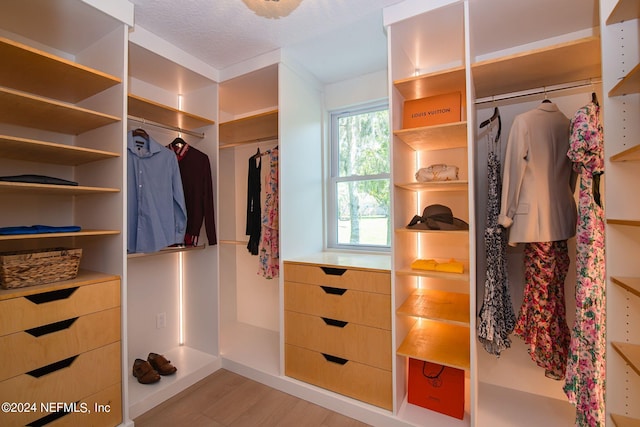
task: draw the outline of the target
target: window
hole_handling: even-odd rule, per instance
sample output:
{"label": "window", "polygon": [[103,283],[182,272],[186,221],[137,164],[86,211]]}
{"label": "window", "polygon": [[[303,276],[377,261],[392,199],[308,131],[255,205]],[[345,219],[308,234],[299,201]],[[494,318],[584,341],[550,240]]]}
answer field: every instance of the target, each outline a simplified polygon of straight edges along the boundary
{"label": "window", "polygon": [[390,248],[391,234],[390,211],[390,181],[389,122],[388,105],[378,104],[351,111],[331,113],[331,140],[330,187],[328,193],[328,246],[335,248],[379,250],[386,250]]}

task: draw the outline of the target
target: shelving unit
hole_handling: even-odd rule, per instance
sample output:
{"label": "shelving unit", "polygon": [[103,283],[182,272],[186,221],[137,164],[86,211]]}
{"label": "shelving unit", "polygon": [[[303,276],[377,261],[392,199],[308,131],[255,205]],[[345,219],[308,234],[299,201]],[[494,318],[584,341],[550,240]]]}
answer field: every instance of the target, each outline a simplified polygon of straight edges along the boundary
{"label": "shelving unit", "polygon": [[640,427],[640,409],[636,404],[640,398],[640,336],[637,332],[640,321],[640,272],[636,256],[640,248],[640,199],[635,192],[624,191],[629,182],[636,182],[640,176],[640,149],[638,142],[640,131],[637,125],[637,118],[640,114],[640,68],[638,22],[640,15],[640,5],[637,1],[619,0],[602,0],[600,4],[601,28],[604,46],[610,47],[603,54],[603,85],[608,96],[604,98],[605,165],[606,175],[605,196],[606,220],[607,290],[607,384],[606,395],[608,416],[616,427]]}
{"label": "shelving unit", "polygon": [[[123,127],[125,41],[128,25],[134,17],[127,14],[124,2],[115,1],[108,12],[80,1],[69,1],[55,4],[28,0],[18,3],[7,3],[0,6],[0,53],[7,65],[0,70],[0,168],[4,175],[45,175],[77,182],[78,186],[37,184],[22,182],[0,182],[3,210],[0,226],[18,226],[35,224],[80,226],[82,231],[0,236],[1,251],[29,250],[55,246],[80,247],[83,251],[79,273],[75,279],[2,292],[3,304],[21,301],[22,296],[69,288],[78,288],[71,298],[19,310],[22,317],[36,319],[43,324],[72,316],[68,311],[72,309],[82,315],[77,321],[89,327],[94,318],[102,316],[106,324],[102,325],[104,336],[97,340],[91,337],[101,335],[94,326],[81,335],[74,327],[65,332],[69,345],[64,346],[64,354],[54,352],[63,347],[64,338],[56,344],[53,337],[45,354],[32,355],[29,362],[49,364],[70,355],[78,358],[79,365],[50,373],[51,381],[58,382],[46,398],[61,401],[90,401],[98,396],[112,402],[112,412],[107,418],[96,414],[82,422],[116,426],[127,419],[126,411],[122,410],[120,357],[121,339],[120,281],[124,270],[123,241]],[[86,376],[81,366],[104,366],[104,374],[94,384],[77,386],[77,378]],[[33,22],[33,9],[55,20],[55,24],[43,26]],[[85,301],[75,302],[85,291],[91,294]],[[65,28],[66,37],[58,37],[59,28]],[[57,319],[42,317],[49,310]],[[109,307],[109,313],[103,316],[104,307]],[[11,384],[6,380],[0,388]],[[37,387],[46,391],[46,384]],[[105,365],[105,356],[111,357]],[[3,393],[16,391],[3,389]]]}
{"label": "shelving unit", "polygon": [[[136,358],[146,359],[149,352],[161,353],[177,367],[176,373],[151,386],[141,384],[129,374],[127,378],[128,399],[126,403],[132,418],[136,417],[194,384],[220,368],[218,305],[218,285],[215,277],[218,267],[218,246],[208,244],[203,223],[198,247],[171,247],[152,253],[127,255],[127,295],[129,302],[126,325],[128,344],[125,367],[129,372]],[[158,143],[166,146],[179,136],[191,147],[207,155],[211,164],[214,205],[217,191],[217,133],[215,127],[217,120],[217,83],[211,78],[200,73],[204,71],[197,61],[191,62],[188,55],[177,60],[172,57],[174,49],[152,35],[139,38],[134,31],[129,38],[129,58],[128,129],[142,128]],[[166,324],[158,323],[158,317],[166,319]]]}
{"label": "shelving unit", "polygon": [[[406,224],[413,215],[421,215],[424,207],[433,204],[442,204],[451,208],[454,216],[472,224],[474,215],[471,201],[473,197],[473,149],[468,143],[468,72],[465,39],[468,18],[464,2],[454,2],[439,8],[426,6],[396,22],[387,23],[391,56],[389,74],[392,84],[390,103],[393,136],[392,157],[392,174],[394,209],[393,263],[392,278],[395,297],[395,385],[396,391],[395,412],[399,418],[417,425],[437,425],[458,426],[470,425],[473,415],[466,413],[464,420],[451,419],[407,402],[407,366],[411,358],[465,370],[469,381],[465,398],[467,411],[475,405],[475,377],[471,333],[475,309],[475,266],[469,260],[473,258],[474,234],[468,230],[427,230],[406,228]],[[461,117],[457,122],[405,129],[402,122],[404,102],[453,92],[461,93]],[[442,182],[416,182],[414,174],[419,168],[440,163],[459,166],[459,180]],[[464,274],[413,269],[409,265],[417,259],[449,260],[453,258],[464,263]],[[439,40],[446,45],[435,48],[429,40]],[[447,31],[446,41],[436,35],[439,31]]]}
{"label": "shelving unit", "polygon": [[[262,152],[279,145],[279,69],[277,65],[270,66],[225,80],[220,85],[220,117],[219,134],[220,180],[219,217],[222,243],[220,251],[221,262],[220,279],[221,305],[221,350],[224,355],[225,362],[237,363],[248,369],[278,377],[280,373],[280,361],[281,353],[279,337],[280,300],[279,279],[266,279],[259,274],[259,256],[250,254],[247,248],[249,237],[246,233],[246,215],[248,160],[259,148]],[[268,157],[264,155],[261,159],[261,185],[270,169]],[[261,360],[256,360],[255,354],[262,354]]]}

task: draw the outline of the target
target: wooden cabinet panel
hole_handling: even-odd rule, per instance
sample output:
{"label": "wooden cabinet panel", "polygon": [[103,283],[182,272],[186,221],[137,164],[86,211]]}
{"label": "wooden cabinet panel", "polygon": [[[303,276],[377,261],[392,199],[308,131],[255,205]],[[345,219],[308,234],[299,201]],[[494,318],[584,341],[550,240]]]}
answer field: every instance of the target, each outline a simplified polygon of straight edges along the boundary
{"label": "wooden cabinet panel", "polygon": [[314,285],[290,282],[285,271],[285,310],[309,314],[390,330],[391,326],[391,296],[387,295],[341,288],[325,287]]}
{"label": "wooden cabinet panel", "polygon": [[285,263],[284,268],[284,274],[287,281],[343,288],[385,294],[390,294],[390,273],[381,271],[363,270],[348,268],[330,266],[314,265],[309,265],[293,263]]}
{"label": "wooden cabinet panel", "polygon": [[51,286],[54,290],[0,301],[0,336],[52,323],[106,309],[120,306],[120,281],[117,279],[89,285],[76,287],[70,286],[65,288],[57,289]]}
{"label": "wooden cabinet panel", "polygon": [[379,329],[336,320],[287,311],[285,311],[285,343],[290,344],[320,352],[326,352],[333,355],[386,370],[391,371],[392,367],[391,334],[390,330]]}
{"label": "wooden cabinet panel", "polygon": [[3,350],[4,361],[0,366],[0,381],[55,362],[120,340],[120,308],[114,308],[77,318],[73,318],[29,330],[0,337],[0,346]]}
{"label": "wooden cabinet panel", "polygon": [[336,392],[390,410],[392,409],[392,372],[347,360],[330,361],[331,356],[292,345],[286,344],[285,349],[285,374],[289,376]]}
{"label": "wooden cabinet panel", "polygon": [[122,420],[121,383],[117,383],[105,389],[86,398],[80,400],[80,404],[84,403],[91,412],[90,414],[85,414],[80,412],[70,413],[48,424],[47,427],[74,427],[82,425],[103,426],[114,426],[120,424]]}
{"label": "wooden cabinet panel", "polygon": [[[69,363],[68,359],[56,366],[50,364],[46,370],[33,371],[11,378],[0,383],[0,402],[34,402],[39,406],[41,402],[76,402],[85,397],[96,393],[120,382],[121,364],[120,343],[118,342],[79,355]],[[8,425],[23,425],[42,417],[42,412],[22,412],[2,415],[8,420]]]}

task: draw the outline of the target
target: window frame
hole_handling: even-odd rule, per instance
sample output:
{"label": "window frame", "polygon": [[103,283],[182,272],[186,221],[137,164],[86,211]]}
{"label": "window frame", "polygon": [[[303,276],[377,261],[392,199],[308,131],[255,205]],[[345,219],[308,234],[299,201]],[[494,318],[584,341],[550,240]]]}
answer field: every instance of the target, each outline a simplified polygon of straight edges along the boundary
{"label": "window frame", "polygon": [[[338,133],[339,129],[338,122],[340,118],[366,113],[386,110],[390,114],[388,99],[361,104],[351,108],[328,111],[329,119],[329,147],[328,188],[326,192],[327,202],[327,248],[333,250],[391,253],[391,242],[387,245],[355,244],[338,243],[338,226],[339,220],[337,187],[339,183],[354,181],[363,181],[387,179],[389,187],[389,198],[388,215],[391,216],[391,133],[389,137],[389,172],[370,175],[353,175],[346,177],[339,177],[339,145]],[[388,226],[392,226],[391,220]],[[389,133],[391,128],[389,125]]]}

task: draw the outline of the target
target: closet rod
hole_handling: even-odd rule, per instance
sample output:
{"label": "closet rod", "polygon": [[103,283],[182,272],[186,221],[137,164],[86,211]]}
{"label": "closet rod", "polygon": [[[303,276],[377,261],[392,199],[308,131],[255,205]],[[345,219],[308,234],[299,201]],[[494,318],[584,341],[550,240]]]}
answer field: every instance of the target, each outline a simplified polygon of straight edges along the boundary
{"label": "closet rod", "polygon": [[491,103],[497,101],[507,100],[536,95],[545,94],[552,92],[592,86],[603,81],[599,78],[597,79],[590,79],[582,81],[566,83],[562,84],[537,88],[518,92],[514,92],[505,94],[482,98],[475,101],[476,105],[480,104]]}
{"label": "closet rod", "polygon": [[148,125],[161,128],[170,130],[175,131],[186,134],[196,137],[201,138],[201,139],[205,137],[205,134],[183,129],[178,127],[155,122],[129,115],[128,116],[128,120],[140,123],[144,125]]}

